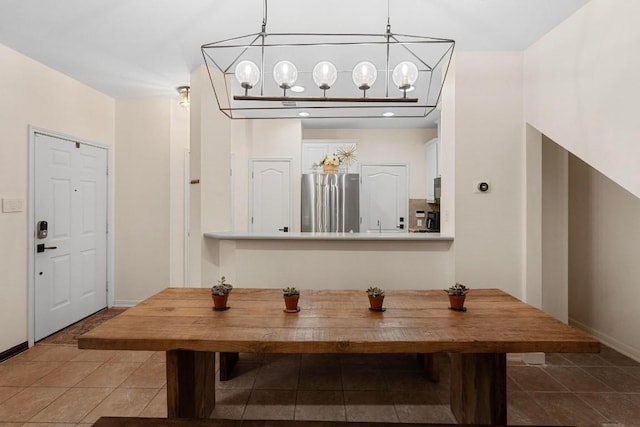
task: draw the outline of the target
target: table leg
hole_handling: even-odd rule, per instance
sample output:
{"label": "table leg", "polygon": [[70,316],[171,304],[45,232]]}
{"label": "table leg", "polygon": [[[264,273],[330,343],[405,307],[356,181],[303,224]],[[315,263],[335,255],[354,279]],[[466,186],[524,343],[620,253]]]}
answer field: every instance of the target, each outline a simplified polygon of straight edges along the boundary
{"label": "table leg", "polygon": [[171,350],[166,352],[167,400],[168,418],[209,418],[215,406],[215,353],[185,350]]}
{"label": "table leg", "polygon": [[231,372],[235,366],[239,359],[239,352],[219,352],[220,376],[220,381],[226,381],[231,379]]}
{"label": "table leg", "polygon": [[418,353],[417,355],[418,361],[423,368],[428,379],[432,382],[439,382],[439,370],[438,355],[433,353]]}
{"label": "table leg", "polygon": [[458,422],[464,424],[506,425],[507,419],[506,369],[506,353],[475,353],[469,354],[451,353],[451,409]]}

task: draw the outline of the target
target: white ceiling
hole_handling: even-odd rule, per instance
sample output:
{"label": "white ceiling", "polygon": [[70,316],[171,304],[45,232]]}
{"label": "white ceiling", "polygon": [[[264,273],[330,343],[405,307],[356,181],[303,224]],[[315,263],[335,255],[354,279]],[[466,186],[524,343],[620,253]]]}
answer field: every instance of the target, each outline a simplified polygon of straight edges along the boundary
{"label": "white ceiling", "polygon": [[[190,72],[203,63],[200,48],[202,44],[236,36],[259,32],[264,0],[0,0],[0,43],[64,73],[114,98],[149,96],[177,96],[175,88],[189,83]],[[589,0],[390,0],[390,17],[393,32],[415,35],[448,38],[456,40],[456,51],[524,50]],[[384,33],[387,19],[387,0],[271,0],[268,4],[268,32],[364,33]],[[343,127],[358,125],[342,123]],[[405,126],[401,120],[395,126]]]}

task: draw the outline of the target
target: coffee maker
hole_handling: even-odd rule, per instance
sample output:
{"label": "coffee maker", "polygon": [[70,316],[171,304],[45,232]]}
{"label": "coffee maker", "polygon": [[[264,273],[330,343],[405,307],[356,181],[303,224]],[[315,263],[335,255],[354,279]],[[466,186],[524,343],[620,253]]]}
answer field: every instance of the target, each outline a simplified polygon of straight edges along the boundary
{"label": "coffee maker", "polygon": [[440,230],[440,212],[436,211],[431,211],[427,212],[426,224],[427,232],[439,232]]}

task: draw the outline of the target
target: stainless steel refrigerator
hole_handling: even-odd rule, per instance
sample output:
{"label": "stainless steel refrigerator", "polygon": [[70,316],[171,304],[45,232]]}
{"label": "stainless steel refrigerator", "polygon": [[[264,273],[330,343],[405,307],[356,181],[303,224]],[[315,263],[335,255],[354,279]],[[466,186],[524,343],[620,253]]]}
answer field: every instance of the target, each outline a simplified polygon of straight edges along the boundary
{"label": "stainless steel refrigerator", "polygon": [[315,174],[303,174],[301,185],[301,231],[306,232],[359,232],[359,174],[347,174],[343,173],[331,174],[317,173]]}

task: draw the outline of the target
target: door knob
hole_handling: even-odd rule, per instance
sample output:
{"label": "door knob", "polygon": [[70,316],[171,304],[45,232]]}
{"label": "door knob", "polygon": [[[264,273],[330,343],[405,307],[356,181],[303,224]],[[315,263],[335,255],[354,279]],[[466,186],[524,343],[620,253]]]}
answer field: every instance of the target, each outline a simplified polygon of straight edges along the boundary
{"label": "door knob", "polygon": [[45,247],[45,246],[44,242],[43,244],[38,244],[37,247],[37,253],[41,253],[48,249],[57,249],[57,247],[55,246],[49,247]]}

